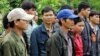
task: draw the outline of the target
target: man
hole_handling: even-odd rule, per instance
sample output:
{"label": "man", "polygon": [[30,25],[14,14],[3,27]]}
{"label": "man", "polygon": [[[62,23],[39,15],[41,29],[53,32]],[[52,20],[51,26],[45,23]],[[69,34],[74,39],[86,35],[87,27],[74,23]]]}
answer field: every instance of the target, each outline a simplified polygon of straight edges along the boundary
{"label": "man", "polygon": [[9,13],[5,14],[2,21],[3,25],[3,26],[5,30],[2,34],[1,36],[0,34],[0,56],[1,56],[1,44],[2,40],[4,37],[5,36],[10,32],[10,28],[9,23],[7,17],[8,14]]}
{"label": "man", "polygon": [[24,1],[21,6],[26,12],[27,13],[33,15],[34,17],[30,22],[30,24],[28,24],[28,28],[25,30],[26,36],[27,34],[28,40],[27,39],[28,42],[28,46],[30,46],[30,39],[32,31],[38,26],[36,22],[38,21],[38,14],[36,10],[36,7],[34,3],[28,1]]}
{"label": "man", "polygon": [[[74,9],[69,5],[62,5],[60,9],[59,10],[59,11],[65,9],[70,9],[73,13],[74,11]],[[54,23],[54,27],[58,30],[59,30],[60,26],[58,22],[58,19],[56,18]]]}
{"label": "man", "polygon": [[74,20],[74,24],[76,24],[72,27],[74,28],[70,31],[72,31],[73,39],[72,37],[73,40],[75,52],[75,56],[83,56],[83,43],[81,35],[82,30],[83,32],[84,26],[84,21],[79,18],[78,18]]}
{"label": "man", "polygon": [[74,55],[75,51],[74,53],[73,43],[71,39],[72,37],[69,33],[69,32],[73,27],[74,23],[74,19],[78,17],[79,16],[74,15],[72,11],[68,9],[64,9],[60,11],[59,11],[57,15],[57,19],[59,19],[60,29],[51,36],[52,37],[48,39],[47,44],[47,56],[74,56],[75,54]]}
{"label": "man", "polygon": [[32,15],[28,15],[23,9],[19,8],[17,8],[13,9],[13,10],[9,12],[7,16],[10,27],[11,28],[9,33],[4,37],[1,43],[2,46],[1,47],[2,56],[28,56],[26,48],[26,46],[25,42],[23,38],[23,32],[27,27],[29,19],[30,20],[32,20],[33,16]]}
{"label": "man", "polygon": [[86,21],[90,13],[90,5],[89,4],[85,2],[81,2],[78,6],[78,16],[82,18],[83,21]]}
{"label": "man", "polygon": [[42,10],[42,14],[43,22],[40,26],[33,30],[31,37],[30,41],[31,40],[30,52],[30,56],[46,56],[47,52],[46,51],[46,42],[50,36],[53,36],[51,35],[55,32],[55,28],[54,30],[53,25],[54,21],[53,21],[55,17],[55,14],[52,8],[48,7],[46,7]]}
{"label": "man", "polygon": [[38,14],[36,10],[36,7],[34,3],[28,1],[24,1],[21,6],[28,14],[30,14],[34,16],[33,20],[36,22],[38,21]]}
{"label": "man", "polygon": [[8,13],[4,15],[2,23],[3,23],[3,26],[5,30],[2,34],[1,36],[0,34],[0,42],[4,36],[8,33],[10,32],[10,28],[9,23],[7,17]]}
{"label": "man", "polygon": [[90,15],[89,16],[89,23],[88,21],[89,25],[88,25],[90,29],[91,41],[92,42],[91,45],[92,43],[91,48],[92,46],[91,51],[91,56],[100,56],[100,52],[99,54],[100,49],[98,48],[100,48],[99,45],[100,47],[99,39],[100,41],[99,37],[100,39],[99,33],[100,35],[99,30],[100,32],[99,28],[100,30],[99,26],[99,22],[100,18],[99,17],[99,13],[96,11],[91,11]]}
{"label": "man", "polygon": [[82,55],[86,56],[90,56],[90,51],[91,53],[90,49],[91,51],[91,44],[90,35],[90,31],[88,30],[90,30],[88,26],[87,27],[88,21],[88,19],[87,19],[90,13],[90,8],[89,4],[85,2],[81,2],[78,6],[78,13],[79,11],[78,16],[82,18],[82,20],[85,22],[85,26],[82,32],[82,36],[83,44],[83,50],[84,54]]}

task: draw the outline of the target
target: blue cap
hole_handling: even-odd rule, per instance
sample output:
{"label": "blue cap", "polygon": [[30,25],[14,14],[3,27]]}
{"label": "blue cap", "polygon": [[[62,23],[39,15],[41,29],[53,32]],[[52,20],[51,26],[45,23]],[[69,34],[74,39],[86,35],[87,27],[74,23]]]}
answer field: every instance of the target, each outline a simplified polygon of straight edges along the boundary
{"label": "blue cap", "polygon": [[64,9],[60,11],[57,13],[57,19],[59,19],[59,20],[63,18],[66,19],[74,19],[78,17],[78,16],[73,13],[72,10],[68,9]]}

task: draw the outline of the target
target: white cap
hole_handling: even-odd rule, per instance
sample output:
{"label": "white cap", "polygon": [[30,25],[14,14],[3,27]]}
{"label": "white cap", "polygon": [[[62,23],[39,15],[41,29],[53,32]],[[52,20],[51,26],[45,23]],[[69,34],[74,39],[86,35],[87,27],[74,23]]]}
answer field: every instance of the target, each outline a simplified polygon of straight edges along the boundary
{"label": "white cap", "polygon": [[12,10],[12,12],[11,10],[7,16],[9,22],[19,19],[28,20],[32,20],[34,16],[32,15],[27,14],[22,8],[16,8]]}

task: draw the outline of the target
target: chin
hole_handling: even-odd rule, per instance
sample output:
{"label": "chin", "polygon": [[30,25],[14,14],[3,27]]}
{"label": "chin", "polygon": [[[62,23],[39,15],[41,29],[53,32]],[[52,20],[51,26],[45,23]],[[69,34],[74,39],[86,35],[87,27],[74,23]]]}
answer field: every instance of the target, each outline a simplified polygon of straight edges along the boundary
{"label": "chin", "polygon": [[24,28],[24,30],[27,30],[27,28]]}
{"label": "chin", "polygon": [[48,22],[47,24],[52,24]]}

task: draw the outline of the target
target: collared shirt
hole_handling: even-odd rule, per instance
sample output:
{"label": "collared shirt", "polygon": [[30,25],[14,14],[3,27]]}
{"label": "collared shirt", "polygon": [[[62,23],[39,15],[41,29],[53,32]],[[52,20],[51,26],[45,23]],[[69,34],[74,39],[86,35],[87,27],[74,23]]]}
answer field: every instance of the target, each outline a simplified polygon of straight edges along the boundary
{"label": "collared shirt", "polygon": [[97,24],[94,28],[93,25],[90,23],[92,22],[89,22],[90,26],[93,30],[94,34],[93,32],[91,36],[92,38],[92,52],[93,52],[92,54],[93,56],[97,56],[97,46],[96,48],[97,44],[96,42],[97,38],[97,33],[99,29],[99,26]]}
{"label": "collared shirt", "polygon": [[68,35],[66,34],[68,33],[62,30],[61,31],[61,32],[64,36],[68,43],[68,56],[72,56],[73,51],[72,50],[72,42]]}
{"label": "collared shirt", "polygon": [[51,37],[53,33],[52,34],[53,30],[53,26],[52,29],[50,29],[45,26],[47,33],[49,36],[50,37]]}
{"label": "collared shirt", "polygon": [[11,29],[10,33],[7,34],[3,39],[1,43],[2,46],[1,47],[2,51],[1,49],[2,55],[3,56],[28,56],[25,42],[22,36],[19,36],[12,30]]}
{"label": "collared shirt", "polygon": [[99,29],[99,26],[97,24],[94,28],[91,23],[90,21],[89,23],[95,34],[96,34]]}

